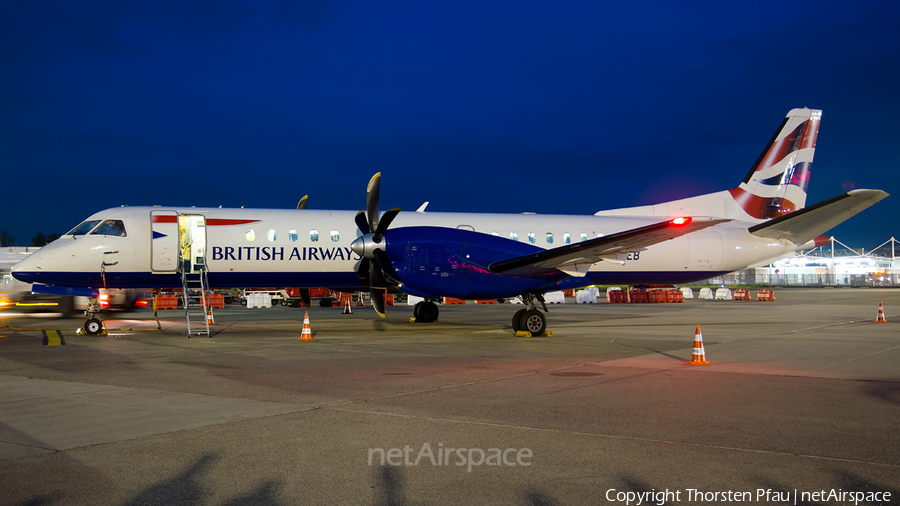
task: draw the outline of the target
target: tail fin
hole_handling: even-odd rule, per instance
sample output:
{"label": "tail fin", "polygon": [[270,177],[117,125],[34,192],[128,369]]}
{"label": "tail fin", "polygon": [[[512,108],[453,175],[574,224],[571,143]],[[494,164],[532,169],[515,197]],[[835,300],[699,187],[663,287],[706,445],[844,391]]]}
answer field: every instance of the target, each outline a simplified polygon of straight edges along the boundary
{"label": "tail fin", "polygon": [[749,215],[758,219],[769,219],[779,217],[805,207],[810,174],[822,110],[792,109],[787,115],[738,188],[729,191],[737,204]]}

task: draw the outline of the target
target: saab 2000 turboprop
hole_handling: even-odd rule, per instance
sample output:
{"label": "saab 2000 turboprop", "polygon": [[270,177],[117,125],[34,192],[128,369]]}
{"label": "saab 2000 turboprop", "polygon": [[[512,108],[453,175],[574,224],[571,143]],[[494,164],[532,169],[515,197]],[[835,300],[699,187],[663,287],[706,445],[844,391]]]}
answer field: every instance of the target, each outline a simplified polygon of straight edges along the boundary
{"label": "saab 2000 turboprop", "polygon": [[366,211],[342,211],[153,207],[120,207],[99,212],[12,269],[15,278],[34,284],[34,292],[92,295],[100,288],[181,286],[184,274],[205,270],[210,286],[218,288],[251,286],[352,287],[370,291],[375,310],[384,318],[384,295],[388,289],[425,298],[413,309],[417,321],[434,322],[439,312],[433,301],[443,297],[482,299],[521,296],[526,306],[513,316],[512,329],[542,333],[546,326],[542,293],[597,284],[676,284],[705,279],[779,259],[801,249],[824,244],[822,234],[888,195],[881,190],[854,190],[809,207],[804,206],[822,111],[798,108],[789,112],[739,186],[730,190],[648,206],[597,212],[590,216],[517,214],[442,213],[378,211],[380,172],[368,182]]}

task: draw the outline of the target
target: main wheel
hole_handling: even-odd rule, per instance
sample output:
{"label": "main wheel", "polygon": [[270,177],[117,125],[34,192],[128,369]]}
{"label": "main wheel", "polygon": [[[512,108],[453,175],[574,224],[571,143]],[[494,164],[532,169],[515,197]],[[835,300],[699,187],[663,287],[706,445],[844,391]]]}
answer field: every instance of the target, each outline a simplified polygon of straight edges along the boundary
{"label": "main wheel", "polygon": [[534,336],[543,334],[546,328],[546,319],[543,313],[537,310],[528,310],[520,316],[519,323],[521,330],[529,332]]}
{"label": "main wheel", "polygon": [[430,301],[425,301],[420,303],[418,310],[415,314],[417,322],[428,323],[432,323],[436,321],[439,314],[439,310],[436,304]]}
{"label": "main wheel", "polygon": [[84,323],[83,328],[85,332],[89,335],[99,335],[103,328],[101,320],[94,318],[90,318]]}
{"label": "main wheel", "polygon": [[413,316],[416,321],[419,321],[420,315],[419,317],[419,312],[423,303],[424,302],[419,302],[415,304],[413,312]]}
{"label": "main wheel", "polygon": [[512,327],[514,332],[517,332],[523,329],[520,322],[522,315],[528,310],[524,308],[517,311],[514,315],[512,319]]}

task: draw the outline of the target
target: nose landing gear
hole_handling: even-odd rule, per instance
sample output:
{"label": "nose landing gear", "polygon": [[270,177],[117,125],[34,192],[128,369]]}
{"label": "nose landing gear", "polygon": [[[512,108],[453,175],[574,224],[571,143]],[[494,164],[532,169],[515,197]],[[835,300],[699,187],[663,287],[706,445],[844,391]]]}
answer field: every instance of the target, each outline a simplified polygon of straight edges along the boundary
{"label": "nose landing gear", "polygon": [[84,312],[88,319],[78,331],[78,335],[106,335],[107,333],[102,321],[97,315],[100,310],[99,300],[95,297],[90,297],[88,310]]}

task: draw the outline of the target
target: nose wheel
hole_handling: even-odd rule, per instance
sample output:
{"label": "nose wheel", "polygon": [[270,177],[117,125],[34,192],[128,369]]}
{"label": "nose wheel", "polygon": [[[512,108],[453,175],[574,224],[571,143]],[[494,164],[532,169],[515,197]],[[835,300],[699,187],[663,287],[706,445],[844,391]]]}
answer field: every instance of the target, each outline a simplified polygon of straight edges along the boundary
{"label": "nose wheel", "polygon": [[88,319],[79,330],[79,334],[83,331],[84,334],[91,335],[100,335],[106,333],[102,320],[95,315],[100,312],[100,308],[99,303],[96,297],[90,297],[88,310],[84,312]]}
{"label": "nose wheel", "polygon": [[82,328],[86,334],[91,335],[100,335],[104,329],[103,330],[103,325],[101,320],[95,317],[90,317],[84,324]]}

